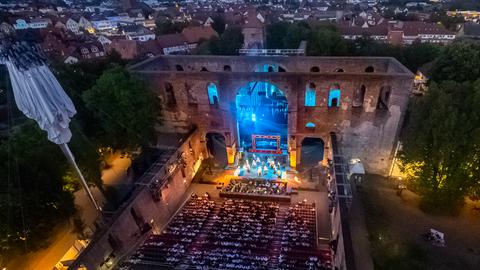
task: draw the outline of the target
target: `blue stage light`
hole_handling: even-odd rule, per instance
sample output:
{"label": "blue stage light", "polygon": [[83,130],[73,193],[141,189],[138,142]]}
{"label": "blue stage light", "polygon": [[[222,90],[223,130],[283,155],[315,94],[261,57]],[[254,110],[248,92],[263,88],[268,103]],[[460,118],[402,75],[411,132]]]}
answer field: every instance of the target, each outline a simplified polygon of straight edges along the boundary
{"label": "blue stage light", "polygon": [[251,116],[252,121],[255,122],[256,122],[256,116],[257,115],[253,114]]}

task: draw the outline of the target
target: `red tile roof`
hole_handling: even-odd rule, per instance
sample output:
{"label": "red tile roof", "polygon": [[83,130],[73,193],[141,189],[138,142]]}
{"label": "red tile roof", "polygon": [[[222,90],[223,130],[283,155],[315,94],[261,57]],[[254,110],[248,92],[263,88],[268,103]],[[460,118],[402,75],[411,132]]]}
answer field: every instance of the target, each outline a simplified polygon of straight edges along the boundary
{"label": "red tile roof", "polygon": [[214,36],[218,36],[218,35],[214,29],[210,26],[189,26],[191,27],[184,28],[182,32],[188,43],[198,43],[200,39],[209,39]]}
{"label": "red tile roof", "polygon": [[177,34],[172,34],[162,35],[157,37],[158,44],[163,48],[166,48],[171,47],[185,45],[183,44],[187,43],[187,40],[184,35],[180,33],[175,33]]}
{"label": "red tile roof", "polygon": [[117,40],[112,40],[112,43],[105,46],[106,50],[109,52],[113,50],[117,51],[120,55],[121,55],[122,59],[132,59],[136,57],[137,55],[138,46],[136,41],[132,40],[120,39],[115,39]]}

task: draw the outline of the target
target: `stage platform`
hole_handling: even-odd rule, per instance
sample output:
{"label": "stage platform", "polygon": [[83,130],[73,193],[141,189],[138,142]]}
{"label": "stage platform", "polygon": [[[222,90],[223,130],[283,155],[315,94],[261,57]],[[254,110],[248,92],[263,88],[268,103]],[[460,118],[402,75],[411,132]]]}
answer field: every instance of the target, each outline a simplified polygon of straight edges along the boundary
{"label": "stage platform", "polygon": [[240,193],[220,192],[219,195],[220,197],[225,198],[247,199],[259,201],[268,201],[283,202],[290,203],[291,201],[291,197],[286,195],[285,196],[277,195],[262,195],[256,194]]}
{"label": "stage platform", "polygon": [[230,180],[230,182],[221,188],[220,197],[235,198],[271,201],[288,202],[291,200],[290,195],[292,193],[292,189],[286,181],[276,181],[266,180],[262,178],[251,178],[235,177]]}

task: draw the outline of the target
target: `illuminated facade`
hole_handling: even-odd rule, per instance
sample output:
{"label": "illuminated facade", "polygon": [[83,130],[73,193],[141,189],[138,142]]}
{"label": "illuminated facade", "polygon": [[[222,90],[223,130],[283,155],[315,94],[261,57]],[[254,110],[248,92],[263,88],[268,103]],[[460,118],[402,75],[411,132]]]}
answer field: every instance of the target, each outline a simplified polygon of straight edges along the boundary
{"label": "illuminated facade", "polygon": [[305,138],[319,138],[326,142],[331,131],[339,134],[343,152],[347,157],[360,158],[366,165],[368,171],[383,174],[388,172],[392,151],[413,84],[413,74],[393,58],[355,57],[288,57],[160,56],[132,66],[131,71],[141,76],[146,82],[148,87],[166,104],[162,112],[162,130],[173,132],[183,132],[193,125],[198,127],[204,134],[214,132],[221,134],[225,139],[228,163],[234,163],[237,150],[249,151],[252,147],[251,135],[280,135],[280,147],[289,158],[290,167],[295,167],[302,164],[302,144]]}
{"label": "illuminated facade", "polygon": [[[312,168],[320,161],[326,166],[326,157],[333,161],[329,189],[341,197],[333,209],[325,190],[313,195],[324,208],[324,224],[315,228],[323,228],[329,240],[335,239],[338,244],[333,258],[335,269],[345,269],[346,258],[354,258],[344,252],[342,218],[348,212],[339,206],[338,202],[352,199],[340,159],[360,158],[370,172],[387,174],[390,167],[390,159],[407,104],[413,81],[413,75],[393,58],[265,57],[178,56],[161,56],[132,66],[130,70],[144,80],[150,90],[155,92],[162,102],[161,122],[157,147],[163,153],[147,172],[137,180],[132,195],[115,213],[103,220],[104,224],[70,268],[109,269],[126,258],[145,237],[148,232],[159,236],[172,217],[182,206],[186,194],[203,160],[212,156],[223,160],[219,165],[233,165],[230,170],[220,170],[216,184],[225,181],[230,173],[236,178],[245,165],[238,163],[242,154],[272,157],[276,159],[279,175],[272,178],[268,168],[259,177],[270,180],[280,179],[293,186],[305,180],[293,169],[301,167]],[[217,188],[213,185],[200,185],[203,192],[205,186]],[[251,160],[258,173],[262,166],[256,166]],[[156,252],[153,257],[163,260]],[[325,242],[327,251],[331,242]],[[223,144],[220,152],[216,146]]]}

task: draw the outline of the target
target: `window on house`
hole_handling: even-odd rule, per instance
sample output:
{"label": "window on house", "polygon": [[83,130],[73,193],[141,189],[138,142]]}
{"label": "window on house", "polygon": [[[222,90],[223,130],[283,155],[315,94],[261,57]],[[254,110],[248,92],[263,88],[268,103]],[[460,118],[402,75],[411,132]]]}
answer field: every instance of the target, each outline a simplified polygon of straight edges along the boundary
{"label": "window on house", "polygon": [[305,127],[308,128],[315,128],[316,125],[314,123],[310,122],[306,123]]}
{"label": "window on house", "polygon": [[223,67],[224,72],[225,71],[231,71],[232,70],[231,67],[232,66],[226,65]]}
{"label": "window on house", "polygon": [[366,73],[373,73],[374,71],[374,67],[372,66],[368,66],[365,70]]}
{"label": "window on house", "polygon": [[335,72],[339,72],[340,73],[344,72],[344,69],[340,68],[339,68],[335,70]]}
{"label": "window on house", "polygon": [[178,64],[175,66],[177,71],[184,71],[183,66],[182,66]]}
{"label": "window on house", "polygon": [[320,71],[319,67],[315,66],[310,68],[310,72],[319,72]]}

